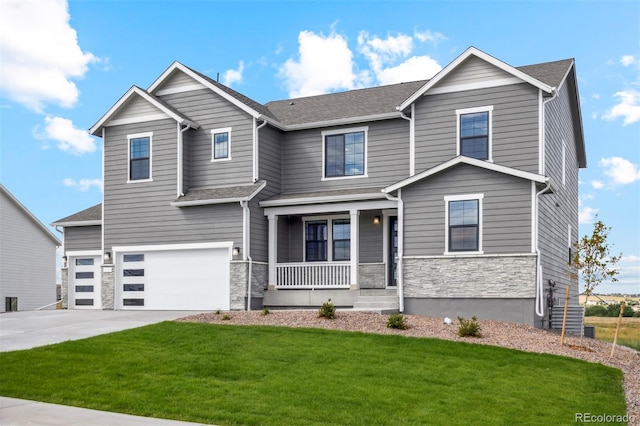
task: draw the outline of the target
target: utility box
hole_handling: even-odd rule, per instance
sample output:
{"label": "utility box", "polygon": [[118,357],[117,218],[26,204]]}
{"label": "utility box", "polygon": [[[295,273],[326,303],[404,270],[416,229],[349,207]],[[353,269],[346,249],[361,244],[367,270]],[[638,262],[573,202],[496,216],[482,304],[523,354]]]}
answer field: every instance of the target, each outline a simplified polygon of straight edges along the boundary
{"label": "utility box", "polygon": [[595,326],[591,325],[584,325],[584,337],[595,339]]}

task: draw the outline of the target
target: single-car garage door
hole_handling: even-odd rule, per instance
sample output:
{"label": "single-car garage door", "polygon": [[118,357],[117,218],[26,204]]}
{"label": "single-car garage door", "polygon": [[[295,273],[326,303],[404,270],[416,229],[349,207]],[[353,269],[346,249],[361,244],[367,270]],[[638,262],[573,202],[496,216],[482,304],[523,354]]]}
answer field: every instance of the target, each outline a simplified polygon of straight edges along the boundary
{"label": "single-car garage door", "polygon": [[116,255],[116,297],[118,309],[177,310],[228,310],[230,305],[230,290],[229,281],[231,250],[230,244],[223,247],[208,247],[201,245],[153,246],[113,248]]}

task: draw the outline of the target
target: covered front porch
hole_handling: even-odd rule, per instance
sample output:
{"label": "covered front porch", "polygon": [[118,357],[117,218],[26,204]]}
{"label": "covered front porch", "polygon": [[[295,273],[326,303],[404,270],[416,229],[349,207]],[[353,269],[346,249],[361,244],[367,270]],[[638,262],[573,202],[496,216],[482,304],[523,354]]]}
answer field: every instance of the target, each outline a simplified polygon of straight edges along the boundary
{"label": "covered front porch", "polygon": [[336,306],[353,307],[364,297],[393,298],[397,306],[396,277],[397,237],[397,202],[387,199],[380,191],[369,190],[368,195],[358,194],[361,198],[373,197],[373,199],[353,199],[355,194],[345,195],[345,201],[319,202],[317,197],[294,198],[288,197],[262,201],[269,224],[269,237],[268,288],[263,302],[265,306],[296,307],[309,306],[319,306],[330,298]]}

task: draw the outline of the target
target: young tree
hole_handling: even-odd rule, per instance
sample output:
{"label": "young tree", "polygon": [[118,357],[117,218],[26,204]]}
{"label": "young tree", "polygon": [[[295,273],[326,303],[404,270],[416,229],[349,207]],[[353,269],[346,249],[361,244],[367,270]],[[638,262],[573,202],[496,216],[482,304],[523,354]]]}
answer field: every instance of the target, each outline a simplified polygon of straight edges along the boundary
{"label": "young tree", "polygon": [[580,272],[584,283],[585,305],[596,287],[603,281],[608,280],[612,282],[616,282],[619,271],[613,266],[620,260],[621,255],[615,256],[610,255],[611,247],[607,240],[611,228],[606,226],[596,217],[593,232],[591,236],[584,235],[574,246],[575,252],[572,254],[569,265],[573,268],[571,273],[575,279]]}

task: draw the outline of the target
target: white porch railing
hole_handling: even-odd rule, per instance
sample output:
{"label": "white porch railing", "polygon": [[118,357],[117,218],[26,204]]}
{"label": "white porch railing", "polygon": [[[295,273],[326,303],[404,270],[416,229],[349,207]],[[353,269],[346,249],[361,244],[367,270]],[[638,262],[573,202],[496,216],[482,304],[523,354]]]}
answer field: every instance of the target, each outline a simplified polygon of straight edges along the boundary
{"label": "white porch railing", "polygon": [[276,264],[276,288],[281,289],[315,289],[338,288],[350,288],[350,263],[341,263],[323,262],[321,263],[296,263]]}

